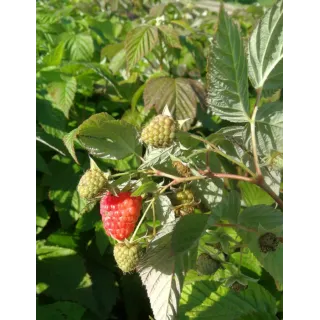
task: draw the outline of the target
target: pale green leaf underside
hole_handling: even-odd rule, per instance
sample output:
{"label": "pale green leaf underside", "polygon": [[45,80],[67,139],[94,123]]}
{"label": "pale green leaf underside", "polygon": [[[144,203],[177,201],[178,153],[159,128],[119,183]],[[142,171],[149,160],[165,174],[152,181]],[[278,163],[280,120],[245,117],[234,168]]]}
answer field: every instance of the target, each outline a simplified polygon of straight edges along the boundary
{"label": "pale green leaf underside", "polygon": [[169,224],[159,233],[150,244],[150,248],[140,263],[138,270],[143,284],[145,285],[155,320],[170,320],[175,318],[177,311],[183,278],[183,271],[181,268],[181,255],[174,256],[171,251],[171,247],[170,245],[172,232],[175,222],[174,222],[169,225]]}
{"label": "pale green leaf underside", "polygon": [[[281,153],[283,152],[283,107],[282,102],[278,101],[277,102],[266,104],[259,108],[256,117],[256,121],[255,125],[256,127],[257,147],[257,151],[259,155],[269,158],[274,150]],[[251,134],[248,124],[244,133],[244,138],[245,144],[248,150],[252,150],[251,141]]]}
{"label": "pale green leaf underside", "polygon": [[132,31],[127,34],[125,42],[126,57],[128,70],[130,69],[142,58],[152,50],[158,41],[158,31],[156,27],[149,25],[142,25],[132,30]]}
{"label": "pale green leaf underside", "polygon": [[267,313],[273,315],[276,313],[276,302],[270,293],[261,286],[255,283],[249,283],[249,287],[245,291],[238,293],[231,292],[229,288],[221,286],[219,288],[216,282],[207,280],[193,282],[195,284],[188,284],[184,286],[181,296],[179,312],[179,319],[183,320],[192,319],[225,320],[236,320],[241,317],[252,313],[261,312]]}
{"label": "pale green leaf underside", "polygon": [[248,64],[249,76],[253,85],[256,89],[264,87],[267,89],[276,89],[282,87],[283,70],[283,5],[282,1],[278,1],[273,7],[268,10],[253,32],[249,42],[249,49]]}
{"label": "pale green leaf underside", "polygon": [[231,18],[227,15],[222,6],[219,17],[219,24],[215,39],[211,46],[208,61],[208,71],[207,75],[208,91],[207,102],[213,113],[219,116],[223,119],[233,122],[245,122],[249,121],[248,75],[247,61],[239,29],[236,24],[232,22]]}

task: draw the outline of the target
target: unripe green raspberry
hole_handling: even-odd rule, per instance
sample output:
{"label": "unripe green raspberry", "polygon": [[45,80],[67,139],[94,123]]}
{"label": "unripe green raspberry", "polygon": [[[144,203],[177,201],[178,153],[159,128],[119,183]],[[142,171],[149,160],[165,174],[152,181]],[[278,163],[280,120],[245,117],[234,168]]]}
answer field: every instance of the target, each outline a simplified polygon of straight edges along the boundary
{"label": "unripe green raspberry", "polygon": [[179,174],[184,177],[188,177],[192,175],[190,168],[186,166],[179,161],[175,161],[174,160],[173,165]]}
{"label": "unripe green raspberry", "polygon": [[183,204],[188,204],[193,202],[194,198],[193,192],[189,189],[185,189],[185,190],[177,192],[176,197],[179,202]]}
{"label": "unripe green raspberry", "polygon": [[177,192],[176,197],[177,201],[181,204],[177,207],[175,211],[175,215],[178,217],[179,216],[184,216],[193,213],[194,209],[194,205],[193,204],[194,200],[194,196],[191,190],[187,189],[184,190],[179,192]]}
{"label": "unripe green raspberry", "polygon": [[90,200],[100,195],[103,191],[107,183],[107,181],[104,176],[102,172],[96,169],[90,169],[85,172],[85,173],[81,178],[78,185],[77,189],[79,194],[81,198],[83,198],[87,200]]}
{"label": "unripe green raspberry", "polygon": [[270,232],[263,234],[259,239],[259,244],[261,252],[266,253],[271,251],[275,251],[278,246],[279,242],[279,241],[276,235]]}
{"label": "unripe green raspberry", "polygon": [[176,128],[176,124],[173,118],[165,115],[159,115],[152,119],[152,120],[143,130],[141,136],[141,140],[147,144],[157,148],[162,148],[170,146],[173,142],[175,136]]}
{"label": "unripe green raspberry", "polygon": [[140,246],[137,244],[121,243],[117,243],[114,247],[114,257],[116,261],[119,268],[125,273],[133,271],[136,267],[139,261],[142,252]]}
{"label": "unripe green raspberry", "polygon": [[198,257],[197,262],[197,270],[199,274],[206,275],[210,275],[215,273],[220,267],[220,262],[212,258],[209,254],[205,253],[203,253]]}

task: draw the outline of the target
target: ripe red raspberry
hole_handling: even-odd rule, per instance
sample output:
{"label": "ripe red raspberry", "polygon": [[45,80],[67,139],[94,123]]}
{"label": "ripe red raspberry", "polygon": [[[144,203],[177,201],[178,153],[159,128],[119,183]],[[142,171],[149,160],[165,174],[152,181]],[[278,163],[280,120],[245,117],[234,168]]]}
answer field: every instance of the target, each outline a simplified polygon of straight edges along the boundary
{"label": "ripe red raspberry", "polygon": [[140,214],[142,199],[141,197],[131,197],[131,192],[125,192],[119,193],[116,197],[108,192],[100,201],[100,213],[102,217],[103,226],[108,236],[111,236],[116,239],[121,241],[129,237],[129,236],[133,231]]}

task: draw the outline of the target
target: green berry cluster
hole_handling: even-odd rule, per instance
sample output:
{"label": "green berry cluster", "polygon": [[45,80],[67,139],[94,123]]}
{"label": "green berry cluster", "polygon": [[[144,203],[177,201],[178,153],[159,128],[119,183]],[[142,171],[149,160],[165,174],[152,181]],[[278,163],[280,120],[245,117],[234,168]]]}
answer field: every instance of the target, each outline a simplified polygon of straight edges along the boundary
{"label": "green berry cluster", "polygon": [[81,198],[88,200],[94,199],[96,197],[100,195],[103,191],[107,183],[107,181],[104,176],[102,172],[96,169],[90,169],[85,172],[85,173],[81,178],[78,185],[77,189],[79,194]]}
{"label": "green berry cluster", "polygon": [[159,115],[152,119],[152,120],[143,130],[141,136],[141,140],[147,144],[157,148],[162,148],[170,146],[173,142],[175,136],[176,128],[176,124],[173,118],[165,115]]}
{"label": "green berry cluster", "polygon": [[210,275],[215,273],[220,267],[220,262],[212,258],[209,254],[205,253],[203,253],[198,257],[197,262],[197,270],[199,274],[204,275]]}
{"label": "green berry cluster", "polygon": [[270,232],[263,234],[259,239],[259,244],[261,252],[265,253],[276,250],[279,244],[279,241],[276,235]]}
{"label": "green berry cluster", "polygon": [[176,210],[176,216],[182,216],[187,215],[193,213],[194,209],[194,205],[193,204],[194,200],[194,196],[191,190],[187,189],[185,189],[185,190],[177,192],[176,197],[177,200],[179,204],[180,204]]}
{"label": "green berry cluster", "polygon": [[114,257],[116,261],[119,268],[125,273],[133,271],[136,267],[139,261],[142,252],[140,246],[137,244],[121,243],[117,243],[114,247]]}

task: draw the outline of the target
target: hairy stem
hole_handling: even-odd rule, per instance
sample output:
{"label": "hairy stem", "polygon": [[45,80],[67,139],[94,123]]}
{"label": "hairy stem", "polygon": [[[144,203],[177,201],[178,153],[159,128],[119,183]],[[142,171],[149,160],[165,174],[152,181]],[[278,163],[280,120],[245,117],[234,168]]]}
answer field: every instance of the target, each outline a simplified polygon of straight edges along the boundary
{"label": "hairy stem", "polygon": [[251,130],[252,148],[253,155],[254,159],[254,163],[256,171],[257,177],[262,177],[261,169],[260,168],[258,156],[257,151],[257,145],[255,127],[255,123],[256,115],[258,110],[258,106],[260,101],[262,90],[263,89],[257,89],[257,97],[254,109],[252,115],[250,125]]}
{"label": "hairy stem", "polygon": [[140,227],[143,222],[144,218],[145,218],[148,211],[153,204],[155,200],[155,198],[152,198],[149,204],[143,214],[143,215],[140,220],[137,226],[136,227],[134,232],[131,238],[130,237],[130,242],[133,242],[134,238]]}

